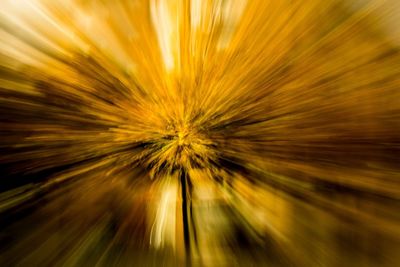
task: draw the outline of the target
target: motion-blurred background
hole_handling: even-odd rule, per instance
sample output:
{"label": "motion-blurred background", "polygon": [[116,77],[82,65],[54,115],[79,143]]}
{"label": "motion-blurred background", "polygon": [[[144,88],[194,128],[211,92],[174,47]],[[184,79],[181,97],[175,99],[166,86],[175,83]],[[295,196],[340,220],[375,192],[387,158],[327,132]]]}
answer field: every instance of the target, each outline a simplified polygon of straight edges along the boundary
{"label": "motion-blurred background", "polygon": [[0,266],[320,266],[400,266],[400,0],[65,0],[0,0]]}

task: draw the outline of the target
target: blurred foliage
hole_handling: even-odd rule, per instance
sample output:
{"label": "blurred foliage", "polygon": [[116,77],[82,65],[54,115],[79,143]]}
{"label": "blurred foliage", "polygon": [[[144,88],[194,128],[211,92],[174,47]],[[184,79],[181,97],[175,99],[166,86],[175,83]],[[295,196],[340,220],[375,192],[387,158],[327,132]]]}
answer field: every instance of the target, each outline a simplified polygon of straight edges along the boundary
{"label": "blurred foliage", "polygon": [[400,6],[398,0],[150,0],[0,0],[0,266],[399,266],[400,259]]}

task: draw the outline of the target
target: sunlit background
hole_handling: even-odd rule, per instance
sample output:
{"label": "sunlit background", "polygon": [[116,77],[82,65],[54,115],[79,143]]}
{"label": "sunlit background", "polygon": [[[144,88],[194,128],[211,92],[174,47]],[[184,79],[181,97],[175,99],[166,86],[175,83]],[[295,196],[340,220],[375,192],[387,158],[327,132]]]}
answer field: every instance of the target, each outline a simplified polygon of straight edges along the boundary
{"label": "sunlit background", "polygon": [[400,0],[73,0],[0,0],[0,266],[246,266],[339,266],[400,266]]}

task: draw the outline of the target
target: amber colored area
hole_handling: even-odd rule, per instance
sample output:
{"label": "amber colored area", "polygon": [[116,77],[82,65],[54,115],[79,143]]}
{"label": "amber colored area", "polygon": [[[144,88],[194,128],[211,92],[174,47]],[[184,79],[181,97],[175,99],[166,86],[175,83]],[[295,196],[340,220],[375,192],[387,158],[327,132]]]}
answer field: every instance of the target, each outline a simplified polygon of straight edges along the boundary
{"label": "amber colored area", "polygon": [[0,0],[0,266],[123,266],[219,266],[390,267],[400,267],[400,0]]}

